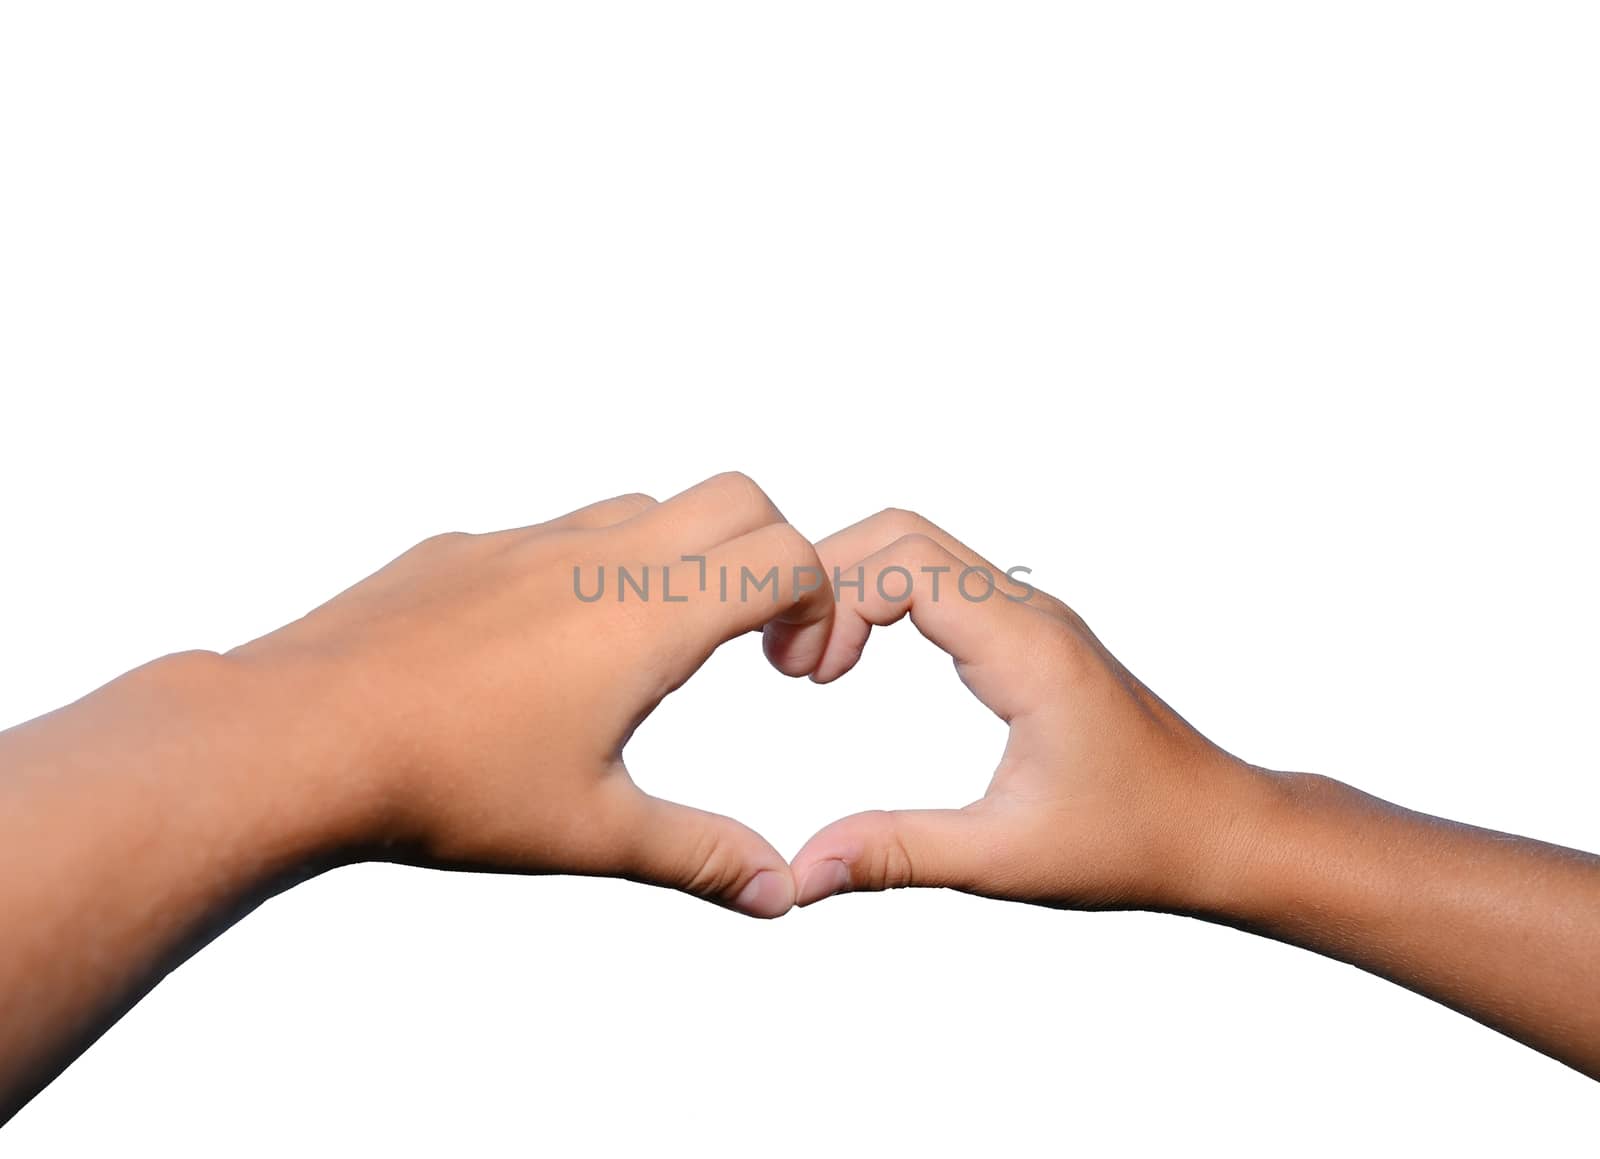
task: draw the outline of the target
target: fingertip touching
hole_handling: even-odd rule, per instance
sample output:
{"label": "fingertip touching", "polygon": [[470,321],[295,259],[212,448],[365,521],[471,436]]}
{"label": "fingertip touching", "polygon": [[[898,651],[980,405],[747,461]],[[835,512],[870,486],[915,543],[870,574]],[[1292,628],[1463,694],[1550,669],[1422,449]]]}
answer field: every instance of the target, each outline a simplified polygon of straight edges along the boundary
{"label": "fingertip touching", "polygon": [[793,874],[784,858],[759,834],[731,818],[637,793],[636,804],[629,807],[626,824],[632,832],[630,857],[624,876],[686,892],[748,916],[768,919],[780,916],[793,908],[795,894]]}

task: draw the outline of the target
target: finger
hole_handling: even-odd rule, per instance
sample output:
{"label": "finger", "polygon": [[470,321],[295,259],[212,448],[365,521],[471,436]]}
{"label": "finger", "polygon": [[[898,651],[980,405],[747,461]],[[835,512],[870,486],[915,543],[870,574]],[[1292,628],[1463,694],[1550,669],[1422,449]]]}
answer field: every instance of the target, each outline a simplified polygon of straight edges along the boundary
{"label": "finger", "polygon": [[739,472],[727,472],[707,479],[641,515],[637,522],[639,532],[661,546],[664,551],[697,553],[767,525],[784,522],[784,517],[766,493],[749,477]]}
{"label": "finger", "polygon": [[833,822],[813,836],[796,856],[791,867],[797,891],[796,904],[804,907],[833,894],[855,891],[876,891],[906,887],[946,887],[979,893],[996,875],[1005,855],[1002,836],[978,806],[967,810],[868,811]]}
{"label": "finger", "polygon": [[1030,600],[1037,598],[1053,603],[1060,603],[1041,591],[1036,598],[1031,584],[1014,580],[983,556],[939,526],[914,512],[898,508],[887,508],[817,542],[817,551],[831,578],[834,568],[844,569],[906,535],[922,535],[933,540],[968,567],[982,568],[992,574],[1003,593],[1014,599]]}
{"label": "finger", "polygon": [[[953,557],[945,588],[951,579],[959,583],[963,574],[971,575],[974,593],[981,594],[991,581],[1000,597],[1011,602],[1025,603],[1036,611],[1057,615],[1082,627],[1082,623],[1064,603],[1022,580],[1013,580],[990,561],[940,527],[916,513],[898,508],[887,508],[816,543],[825,572],[835,581],[840,602],[848,602],[858,577],[858,564],[897,540],[913,535],[931,539]],[[865,621],[853,622],[841,615],[838,627],[844,630],[837,649],[827,660],[827,672],[813,675],[820,682],[832,681],[855,665],[865,647],[873,623]],[[927,577],[930,589],[938,579],[937,575]]]}
{"label": "finger", "polygon": [[559,517],[535,526],[540,530],[595,530],[620,524],[658,505],[655,499],[643,493],[630,493],[596,502]]}
{"label": "finger", "polygon": [[822,657],[831,633],[835,611],[833,595],[813,546],[789,524],[778,523],[759,528],[708,551],[703,562],[684,563],[671,568],[673,590],[692,591],[690,621],[701,644],[701,661],[723,642],[771,623],[783,626],[782,633],[765,641],[768,660],[789,676],[809,675]]}
{"label": "finger", "polygon": [[621,874],[629,879],[680,890],[753,917],[772,918],[787,912],[794,902],[793,877],[785,860],[760,834],[727,817],[659,799],[637,791],[629,810],[630,848]]}
{"label": "finger", "polygon": [[872,627],[890,624],[908,614],[919,631],[954,659],[959,673],[978,698],[1007,721],[1023,710],[1030,681],[1018,678],[1018,668],[1033,651],[1040,632],[1051,630],[1051,621],[1022,604],[1005,599],[981,577],[964,583],[962,562],[930,537],[914,534],[903,537],[857,564],[840,582],[835,622],[823,654],[812,674],[815,681],[825,683],[844,675],[859,659]]}

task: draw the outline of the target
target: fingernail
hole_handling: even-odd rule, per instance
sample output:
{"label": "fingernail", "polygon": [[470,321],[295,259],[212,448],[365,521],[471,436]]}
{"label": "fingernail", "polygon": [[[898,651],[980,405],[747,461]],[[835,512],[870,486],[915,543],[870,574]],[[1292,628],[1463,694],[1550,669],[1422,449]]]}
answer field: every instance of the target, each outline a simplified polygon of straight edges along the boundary
{"label": "fingernail", "polygon": [[787,875],[771,870],[764,870],[757,873],[745,886],[733,903],[733,908],[750,916],[761,918],[775,918],[787,912],[793,906],[793,895],[791,883]]}
{"label": "fingernail", "polygon": [[849,891],[851,884],[849,869],[844,861],[835,859],[820,862],[807,873],[800,888],[796,905],[805,906],[832,895]]}

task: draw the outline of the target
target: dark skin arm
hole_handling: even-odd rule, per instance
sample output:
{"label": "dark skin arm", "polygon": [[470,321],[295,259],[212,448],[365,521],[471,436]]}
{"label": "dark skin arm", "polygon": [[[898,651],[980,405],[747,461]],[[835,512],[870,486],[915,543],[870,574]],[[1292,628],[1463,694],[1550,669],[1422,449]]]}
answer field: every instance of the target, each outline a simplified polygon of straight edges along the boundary
{"label": "dark skin arm", "polygon": [[[298,622],[226,655],[187,653],[145,666],[68,707],[0,735],[0,1122],[7,1118],[179,960],[263,897],[318,870],[367,856],[504,871],[609,874],[676,888],[764,918],[837,892],[932,884],[1060,907],[1161,909],[1227,923],[1341,958],[1444,1002],[1597,1078],[1600,1071],[1600,858],[1406,812],[1322,777],[1261,771],[1214,747],[1122,668],[1066,606],[1040,592],[1029,602],[890,601],[834,599],[786,580],[777,600],[696,601],[690,576],[675,585],[688,603],[581,605],[568,586],[574,561],[642,563],[695,553],[738,568],[952,566],[983,561],[930,523],[894,511],[810,547],[747,478],[723,475],[665,504],[626,495],[531,529],[431,540]],[[760,837],[735,821],[646,796],[629,779],[620,754],[634,726],[723,641],[766,623],[768,655],[782,671],[832,681],[856,662],[870,628],[906,615],[955,658],[961,679],[1011,726],[1011,739],[988,795],[962,810],[862,814],[828,826],[789,865]]]}
{"label": "dark skin arm", "polygon": [[[891,509],[818,543],[825,567],[865,573],[864,600],[842,598],[831,639],[813,678],[831,682],[856,664],[871,629],[909,615],[921,633],[953,657],[958,675],[975,695],[1010,725],[1010,739],[986,796],[962,809],[864,813],[831,824],[812,838],[792,862],[802,906],[838,892],[943,885],[987,896],[1068,908],[1164,910],[1228,924],[1348,962],[1437,1000],[1595,1078],[1600,1078],[1600,857],[1410,812],[1323,776],[1265,771],[1212,745],[1122,666],[1065,603],[1000,579],[1001,592],[979,603],[952,596],[952,580],[968,565],[996,569],[943,530],[913,514]],[[895,566],[922,580],[907,601],[882,599],[874,577]],[[930,599],[931,569],[945,568],[943,599]],[[896,595],[904,585],[897,572],[888,589]]]}

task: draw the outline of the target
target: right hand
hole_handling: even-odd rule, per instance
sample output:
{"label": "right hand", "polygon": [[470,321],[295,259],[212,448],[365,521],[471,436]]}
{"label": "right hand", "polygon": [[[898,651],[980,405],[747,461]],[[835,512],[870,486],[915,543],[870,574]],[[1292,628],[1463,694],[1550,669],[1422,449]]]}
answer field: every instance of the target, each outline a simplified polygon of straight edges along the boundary
{"label": "right hand", "polygon": [[[914,886],[947,887],[982,895],[1070,908],[1186,909],[1202,904],[1229,852],[1248,841],[1250,810],[1268,777],[1213,745],[1125,669],[1070,608],[1050,595],[1014,581],[940,528],[912,513],[890,509],[843,530],[816,544],[824,569],[842,576],[836,619],[812,678],[822,684],[837,679],[857,664],[873,625],[887,625],[908,614],[921,633],[953,658],[958,675],[975,696],[1011,726],[1008,743],[984,798],[959,809],[865,812],[834,822],[813,836],[792,862],[801,906],[837,893]],[[997,580],[994,594],[980,602],[962,595],[956,580],[966,567],[984,568]],[[893,567],[915,578],[908,599],[886,598],[877,578]],[[891,598],[908,585],[897,570],[883,581]],[[974,598],[985,592],[983,577],[974,574],[966,587]],[[788,629],[768,626],[769,646]],[[852,587],[859,568],[865,584]]]}

